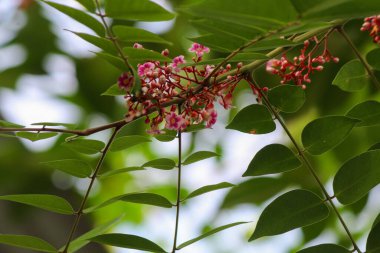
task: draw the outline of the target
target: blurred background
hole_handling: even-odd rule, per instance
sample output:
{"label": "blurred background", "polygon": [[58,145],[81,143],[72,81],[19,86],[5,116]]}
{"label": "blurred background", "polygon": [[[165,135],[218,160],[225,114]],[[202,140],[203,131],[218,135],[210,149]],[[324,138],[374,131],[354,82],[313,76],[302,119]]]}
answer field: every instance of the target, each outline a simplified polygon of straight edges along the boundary
{"label": "blurred background", "polygon": [[[102,92],[115,83],[121,72],[93,55],[100,50],[65,29],[93,34],[89,29],[44,4],[40,4],[32,0],[0,0],[0,119],[27,126],[36,122],[56,122],[73,123],[79,129],[97,126],[123,118],[125,111],[122,97],[100,96]],[[265,238],[249,243],[247,241],[263,208],[280,193],[300,186],[320,192],[312,178],[304,168],[271,177],[249,179],[241,177],[256,152],[270,143],[289,143],[280,126],[272,133],[264,135],[250,135],[223,128],[239,108],[256,102],[247,85],[241,83],[234,98],[234,107],[230,112],[218,107],[218,123],[212,128],[184,135],[184,156],[199,150],[215,151],[221,155],[218,159],[209,159],[183,168],[183,193],[189,192],[205,185],[226,181],[239,185],[231,190],[221,190],[197,197],[186,203],[181,211],[179,234],[179,243],[193,238],[210,228],[238,221],[253,221],[248,224],[235,227],[184,248],[181,252],[216,253],[243,253],[254,252],[277,253],[295,252],[303,245],[313,245],[317,243],[337,242],[349,247],[349,242],[333,214],[324,222],[271,238]],[[43,161],[73,158],[79,158],[95,164],[98,156],[82,156],[59,145],[69,136],[64,134],[50,139],[33,142],[27,140],[0,136],[0,195],[34,193],[54,194],[65,198],[77,209],[89,182],[86,178],[80,180],[41,165]],[[329,42],[330,51],[341,60],[339,64],[328,64],[323,72],[314,75],[312,84],[307,89],[307,102],[299,113],[284,116],[293,134],[299,139],[303,127],[311,120],[322,115],[343,114],[356,103],[372,98],[379,99],[371,86],[355,94],[347,93],[330,84],[342,64],[354,57],[350,49],[338,34],[333,34]],[[154,241],[167,249],[171,248],[176,210],[122,203],[117,203],[82,218],[77,236],[124,213],[122,221],[111,231],[139,235]],[[8,202],[0,202],[0,234],[26,234],[40,237],[58,247],[64,245],[74,217],[57,215],[30,207]],[[88,204],[92,205],[117,195],[130,192],[143,191],[160,193],[174,202],[176,197],[176,171],[146,170],[97,181]],[[380,141],[380,127],[356,128],[347,140],[333,150],[311,159],[331,194],[332,177],[343,162]],[[140,145],[121,152],[109,153],[104,164],[106,170],[140,165],[155,158],[166,157],[176,160],[177,142],[160,142],[153,139],[152,143]],[[135,26],[157,33],[174,44],[169,47],[172,57],[181,54],[190,57],[187,49],[191,43],[187,38],[198,34],[185,15],[178,15],[175,20],[166,22],[136,22]],[[359,241],[359,245],[364,249],[366,235],[364,231],[368,230],[380,209],[380,188],[376,187],[371,194],[359,202],[342,210],[343,216]],[[361,20],[353,20],[346,25],[346,30],[359,48],[364,53],[376,47],[369,36],[360,32]],[[95,244],[90,244],[78,252],[116,253],[137,252],[133,250],[101,247]],[[123,129],[122,134],[144,134],[146,129],[143,121],[136,121]],[[259,69],[255,76],[262,85],[273,86],[280,81]],[[155,0],[159,4],[174,12],[183,0]],[[31,252],[0,245],[0,252],[13,253]],[[105,141],[111,133],[106,130],[89,138]],[[81,8],[74,0],[53,0],[59,3]],[[145,47],[159,51],[165,48],[152,44],[144,44]],[[224,57],[212,51],[210,58]]]}

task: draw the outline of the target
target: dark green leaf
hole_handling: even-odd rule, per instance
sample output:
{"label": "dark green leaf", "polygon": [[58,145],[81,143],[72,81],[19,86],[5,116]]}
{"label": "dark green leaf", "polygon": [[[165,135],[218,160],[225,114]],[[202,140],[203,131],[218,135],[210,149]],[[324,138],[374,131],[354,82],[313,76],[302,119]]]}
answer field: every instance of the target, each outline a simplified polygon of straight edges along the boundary
{"label": "dark green leaf", "polygon": [[359,123],[359,120],[354,119],[343,116],[327,116],[315,120],[311,122],[303,129],[302,134],[302,142],[305,149],[309,152],[314,155],[319,155],[333,148],[343,141],[348,135],[355,126]]}
{"label": "dark green leaf", "polygon": [[200,161],[206,159],[217,156],[220,156],[214,152],[208,151],[198,151],[188,156],[182,164],[185,165],[186,165]]}
{"label": "dark green leaf", "polygon": [[131,135],[129,136],[125,136],[115,139],[110,148],[110,151],[118,151],[122,150],[127,149],[136,145],[138,145],[144,143],[151,142],[151,140],[149,137],[136,135]]}
{"label": "dark green leaf", "polygon": [[93,45],[113,55],[117,53],[117,51],[115,48],[115,47],[111,41],[107,39],[84,33],[70,31],[79,37]]}
{"label": "dark green leaf", "polygon": [[74,139],[64,143],[62,145],[71,149],[74,151],[85,154],[95,154],[101,152],[105,145],[103,142],[97,140],[85,139]]}
{"label": "dark green leaf", "polygon": [[288,148],[286,146],[279,144],[272,144],[267,146],[266,146],[257,153],[252,160],[249,165],[247,171],[243,175],[243,177],[248,176],[255,176],[269,174],[279,173],[295,169],[301,166],[302,164],[298,157]]}
{"label": "dark green leaf", "polygon": [[249,241],[257,239],[264,236],[271,236],[284,233],[300,227],[311,225],[327,218],[329,214],[329,210],[324,201],[312,192],[304,190],[294,190],[284,194],[277,198],[265,208],[258,221],[254,232]]}
{"label": "dark green leaf", "polygon": [[303,249],[304,250],[297,251],[297,253],[350,253],[351,251],[341,246],[333,244],[322,244],[318,245]]}
{"label": "dark green leaf", "polygon": [[85,162],[80,160],[70,159],[67,159],[63,160],[59,160],[46,162],[42,163],[54,169],[57,169],[74,176],[81,178],[85,178],[90,176],[92,172],[92,170],[90,166]]}
{"label": "dark green leaf", "polygon": [[59,4],[57,3],[47,1],[43,1],[52,7],[72,18],[88,27],[97,33],[98,35],[103,36],[105,35],[105,30],[102,24],[96,19],[88,14],[84,12],[68,6]]}
{"label": "dark green leaf", "polygon": [[275,130],[276,126],[269,111],[265,106],[257,104],[253,104],[246,107],[239,111],[230,124],[225,128],[232,129],[247,133],[258,134],[262,134],[269,133]]}
{"label": "dark green leaf", "polygon": [[16,136],[26,139],[27,139],[34,142],[35,141],[46,139],[53,137],[58,135],[58,133],[50,133],[42,132],[44,133],[24,132],[18,132],[17,131]]}
{"label": "dark green leaf", "polygon": [[24,126],[17,124],[9,122],[2,120],[0,120],[0,127],[9,128],[23,128]]}
{"label": "dark green leaf", "polygon": [[251,52],[261,51],[266,50],[270,50],[275,49],[279,47],[293,47],[299,44],[301,44],[289,40],[283,39],[267,39],[258,42],[251,46],[246,49],[246,51]]}
{"label": "dark green leaf", "polygon": [[115,67],[123,72],[127,70],[127,68],[125,64],[122,59],[119,58],[109,54],[105,53],[97,52],[99,53],[94,53],[98,56],[108,62]]}
{"label": "dark green leaf", "polygon": [[177,135],[177,131],[171,130],[165,130],[165,133],[154,135],[154,138],[158,140],[158,141],[165,142],[169,142],[175,139]]}
{"label": "dark green leaf", "polygon": [[153,242],[144,238],[135,235],[121,234],[113,233],[115,234],[108,234],[100,235],[89,239],[93,242],[96,242],[102,244],[104,244],[117,247],[133,249],[151,252],[160,253],[165,253],[165,250],[164,250],[159,246]]}
{"label": "dark green leaf", "polygon": [[334,179],[333,186],[335,195],[339,201],[343,204],[350,204],[355,202],[359,200],[363,197],[374,187],[380,183],[380,175],[379,171],[380,161],[380,149],[369,151],[364,153],[351,159],[344,163],[337,173]]}
{"label": "dark green leaf", "polygon": [[138,63],[142,63],[148,61],[156,61],[171,62],[171,59],[165,56],[158,52],[146,49],[141,48],[137,48],[127,47],[122,49],[124,50],[123,51],[130,61],[137,64]]}
{"label": "dark green leaf", "polygon": [[375,126],[380,124],[380,103],[376,101],[366,101],[356,105],[346,114],[348,117],[357,119],[362,120],[356,126],[356,127],[360,127]]}
{"label": "dark green leaf", "polygon": [[116,96],[125,95],[126,93],[126,91],[122,89],[120,89],[117,83],[109,87],[106,91],[101,94],[103,96]]}
{"label": "dark green leaf", "polygon": [[214,234],[229,228],[243,224],[249,223],[247,222],[235,222],[237,223],[233,223],[221,226],[213,229],[195,238],[185,242],[179,245],[177,248],[179,250],[196,242]]}
{"label": "dark green leaf", "polygon": [[380,224],[379,222],[373,226],[368,236],[366,244],[366,253],[379,253],[380,251],[380,239],[379,241],[380,235]]}
{"label": "dark green leaf", "polygon": [[194,124],[192,125],[191,125],[185,128],[185,130],[183,132],[185,133],[198,132],[198,131],[206,129],[206,126],[203,124]]}
{"label": "dark green leaf", "polygon": [[166,208],[170,208],[174,206],[173,205],[169,200],[162,196],[157,194],[149,193],[127,193],[129,194],[120,195],[112,198],[96,206],[90,207],[84,210],[84,213],[89,213],[97,210],[104,207],[112,204],[118,201],[121,201],[135,203],[144,204],[162,207]]}
{"label": "dark green leaf", "polygon": [[172,43],[160,37],[160,36],[140,28],[125,26],[115,26],[114,25],[113,30],[118,39],[122,41],[134,43],[135,42],[151,42],[156,43],[167,44],[171,45]]}
{"label": "dark green leaf", "polygon": [[60,197],[52,195],[40,194],[26,194],[22,195],[10,195],[0,196],[0,200],[5,200],[24,204],[40,208],[46,210],[62,214],[66,214],[69,215],[74,213],[74,211],[70,204],[64,199]]}
{"label": "dark green leaf", "polygon": [[169,170],[173,169],[176,165],[175,161],[171,160],[173,159],[163,158],[159,158],[161,159],[157,159],[147,162],[140,167],[150,167],[165,170]]}
{"label": "dark green leaf", "polygon": [[[227,62],[251,62],[255,60],[264,60],[269,58],[264,54],[258,53],[239,53],[234,57]],[[225,59],[223,58],[216,58],[218,59],[203,60],[199,62],[190,62],[180,65],[183,66],[190,66],[209,65],[216,65],[223,61]]]}
{"label": "dark green leaf", "polygon": [[303,89],[301,87],[293,85],[281,85],[276,87],[269,90],[268,94],[268,98],[272,105],[273,105],[278,109],[283,112],[292,113],[297,111],[301,108],[305,101],[305,93]]}
{"label": "dark green leaf", "polygon": [[23,248],[40,252],[45,252],[56,253],[57,251],[52,245],[41,239],[36,237],[24,235],[16,235],[4,234],[0,234],[0,244],[4,244],[21,248]]}
{"label": "dark green leaf", "polygon": [[96,8],[95,4],[93,0],[75,0],[80,3],[82,4],[80,5],[82,5],[88,10],[92,12],[95,12]]}
{"label": "dark green leaf", "polygon": [[229,188],[234,186],[236,185],[227,182],[223,182],[217,184],[209,185],[202,187],[192,192],[185,198],[183,199],[185,200],[196,197],[197,196],[213,191],[221,189]]}
{"label": "dark green leaf", "polygon": [[379,70],[380,70],[380,48],[377,48],[369,52],[366,56],[366,58],[368,62],[374,69]]}
{"label": "dark green leaf", "polygon": [[202,36],[187,38],[190,40],[201,44],[220,52],[229,53],[237,48],[241,47],[243,45],[247,42],[245,39],[241,39],[226,37],[219,34],[211,34],[213,35],[207,34],[209,35],[202,35]]}
{"label": "dark green leaf", "polygon": [[339,71],[336,76],[332,83],[337,86],[344,91],[351,92],[359,91],[360,90],[364,88],[368,83],[368,76],[365,69],[363,65],[359,60],[355,59],[354,59],[345,64]]}
{"label": "dark green leaf", "polygon": [[100,175],[101,178],[109,177],[110,176],[117,175],[122,173],[126,173],[134,171],[137,171],[146,170],[142,167],[135,166],[133,167],[129,167],[120,169],[112,170],[109,171],[105,173]]}

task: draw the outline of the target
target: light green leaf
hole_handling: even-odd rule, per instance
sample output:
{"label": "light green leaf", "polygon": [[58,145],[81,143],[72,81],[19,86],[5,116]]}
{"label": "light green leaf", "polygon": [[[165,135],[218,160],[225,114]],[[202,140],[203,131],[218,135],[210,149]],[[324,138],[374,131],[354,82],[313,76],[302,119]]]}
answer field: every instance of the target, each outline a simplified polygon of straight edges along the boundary
{"label": "light green leaf", "polygon": [[166,170],[170,170],[174,168],[176,165],[175,161],[171,160],[173,159],[163,158],[159,158],[161,159],[156,159],[145,163],[140,167],[150,167],[158,169]]}
{"label": "light green leaf", "polygon": [[66,123],[52,122],[37,122],[39,123],[34,123],[30,125],[46,126],[60,126],[68,128],[72,128],[75,127],[75,124]]}
{"label": "light green leaf", "polygon": [[149,137],[136,135],[131,135],[129,136],[125,136],[115,139],[110,148],[110,151],[117,151],[124,150],[143,143],[151,142],[151,140]]}
{"label": "light green leaf", "polygon": [[128,58],[130,62],[135,63],[142,63],[148,61],[156,61],[171,62],[171,59],[165,56],[158,52],[146,49],[141,48],[137,48],[127,47],[122,49],[124,50],[123,51]]}
{"label": "light green leaf", "polygon": [[125,26],[114,26],[113,29],[114,32],[117,37],[117,39],[122,41],[134,43],[135,42],[149,42],[165,44],[171,45],[172,43],[160,37],[160,36],[140,28]]}
{"label": "light green leaf", "polygon": [[119,58],[109,54],[100,52],[95,53],[95,54],[104,60],[108,62],[116,68],[124,72],[125,71],[127,70],[127,66],[125,64],[122,59]]}
{"label": "light green leaf", "polygon": [[22,195],[8,195],[0,196],[0,200],[4,200],[9,201],[20,203],[36,207],[46,210],[62,214],[70,215],[75,213],[71,205],[64,199],[60,197],[52,195],[40,194],[24,194]]}
{"label": "light green leaf", "polygon": [[64,143],[62,145],[73,150],[74,151],[85,154],[95,154],[101,152],[105,145],[103,142],[97,140],[85,139],[74,139]]}
{"label": "light green leaf", "polygon": [[226,182],[221,182],[221,183],[210,185],[204,186],[192,192],[185,198],[182,200],[185,200],[196,197],[197,196],[217,190],[228,188],[235,186],[236,185]]}
{"label": "light green leaf", "polygon": [[60,160],[44,162],[41,164],[44,164],[54,169],[57,169],[64,172],[77,177],[82,178],[90,177],[92,170],[90,166],[85,162],[80,160],[70,159],[66,159],[64,160]]}
{"label": "light green leaf", "polygon": [[116,96],[125,95],[126,93],[126,91],[122,89],[120,89],[117,83],[109,87],[106,91],[101,94],[103,96]]}
{"label": "light green leaf", "polygon": [[94,31],[100,36],[104,36],[105,34],[105,30],[102,24],[96,19],[90,15],[84,12],[74,8],[56,3],[48,1],[42,1],[46,3],[52,7],[63,13],[93,30]]}
{"label": "light green leaf", "polygon": [[177,131],[171,130],[167,130],[166,128],[165,133],[154,135],[154,138],[158,140],[158,141],[165,142],[169,142],[175,139],[177,135]]}
{"label": "light green leaf", "polygon": [[105,178],[110,176],[117,175],[122,173],[126,173],[136,171],[146,170],[142,167],[135,166],[133,167],[129,167],[120,169],[112,170],[111,170],[105,173],[100,175],[99,177],[101,178]]}
{"label": "light green leaf", "polygon": [[380,48],[377,48],[369,52],[366,56],[367,62],[376,70],[380,70]]}
{"label": "light green leaf", "polygon": [[96,8],[95,4],[93,0],[75,0],[78,2],[88,10],[92,12],[95,12]]}
{"label": "light green leaf", "polygon": [[107,39],[100,37],[84,33],[69,31],[76,35],[82,39],[99,48],[112,55],[118,54],[117,53],[117,49],[116,51],[115,47],[111,41]]}
{"label": "light green leaf", "polygon": [[133,249],[151,252],[160,253],[165,253],[166,251],[164,250],[159,246],[153,242],[147,239],[135,235],[121,234],[114,233],[112,234],[105,234],[90,238],[90,241],[117,247]]}
{"label": "light green leaf", "polygon": [[292,170],[297,168],[301,166],[302,164],[298,157],[288,148],[286,146],[279,144],[270,144],[259,151],[254,157],[248,166],[247,170],[243,175],[243,177],[248,176],[257,176],[261,175],[279,173]]}
{"label": "light green leaf", "polygon": [[375,223],[373,227],[372,227],[367,239],[366,246],[366,253],[379,253],[380,251],[380,239],[379,241],[380,235],[380,223],[378,222],[379,223]]}
{"label": "light green leaf", "polygon": [[344,163],[335,176],[333,184],[334,190],[335,195],[340,202],[345,205],[354,203],[359,200],[363,197],[374,187],[380,183],[380,174],[379,170],[380,162],[380,149],[369,151],[364,153],[351,159]]}
{"label": "light green leaf", "polygon": [[24,126],[10,122],[4,121],[5,120],[0,120],[0,127],[9,128],[23,128]]}
{"label": "light green leaf", "polygon": [[333,244],[321,244],[319,245],[318,245],[303,249],[299,251],[296,252],[298,253],[339,253],[350,253],[351,251],[341,246]]}
{"label": "light green leaf", "polygon": [[40,252],[43,252],[56,253],[57,251],[52,245],[41,239],[36,237],[25,235],[0,234],[0,244],[2,244],[23,248]]}
{"label": "light green leaf", "polygon": [[280,85],[276,87],[269,90],[268,94],[268,98],[271,104],[281,111],[289,113],[293,113],[299,110],[303,105],[306,99],[304,90],[300,86],[290,85]]}
{"label": "light green leaf", "polygon": [[179,250],[194,243],[203,239],[214,234],[229,228],[237,226],[243,224],[250,223],[248,222],[236,222],[234,223],[233,223],[221,226],[213,229],[195,238],[185,242],[179,245],[177,248]]}
{"label": "light green leaf", "polygon": [[33,142],[36,141],[50,138],[58,135],[58,133],[48,132],[42,132],[38,133],[30,132],[17,132],[16,135],[17,136],[22,138],[27,139]]}
{"label": "light green leaf", "polygon": [[303,129],[302,136],[302,142],[306,150],[310,153],[314,155],[319,155],[333,148],[339,144],[348,136],[354,126],[360,122],[359,120],[350,118],[343,116],[327,116],[315,120],[311,122]]}
{"label": "light green leaf", "polygon": [[375,126],[380,124],[380,103],[377,101],[369,100],[371,101],[367,101],[357,104],[345,115],[351,118],[353,118],[361,120],[356,126],[356,127],[360,127]]}
{"label": "light green leaf", "polygon": [[336,76],[332,83],[337,86],[344,91],[351,92],[359,91],[360,90],[367,86],[368,82],[368,75],[363,65],[359,60],[355,59],[354,59],[345,64],[339,71]]}
{"label": "light green leaf", "polygon": [[191,164],[202,160],[217,156],[220,156],[214,152],[208,151],[198,151],[188,156],[182,164],[185,165]]}
{"label": "light green leaf", "polygon": [[198,132],[198,131],[206,129],[206,126],[203,124],[192,124],[194,125],[187,126],[183,132],[184,133]]}
{"label": "light green leaf", "polygon": [[265,106],[257,104],[253,104],[246,107],[239,111],[230,124],[225,128],[232,129],[247,133],[258,134],[262,134],[269,133],[275,130],[276,126],[269,111]]}
{"label": "light green leaf", "polygon": [[312,192],[304,190],[293,190],[286,193],[277,198],[265,208],[259,219],[254,232],[249,241],[257,239],[264,236],[271,236],[281,234],[292,230],[296,228],[307,226],[318,222],[327,218],[329,214],[329,210],[324,201]]}
{"label": "light green leaf", "polygon": [[157,194],[149,193],[127,193],[129,194],[120,195],[112,198],[98,205],[91,207],[88,208],[84,210],[84,213],[88,213],[93,212],[101,208],[105,207],[114,203],[118,201],[121,201],[135,203],[144,204],[162,207],[166,208],[170,208],[174,206],[173,205],[169,200],[162,196]]}

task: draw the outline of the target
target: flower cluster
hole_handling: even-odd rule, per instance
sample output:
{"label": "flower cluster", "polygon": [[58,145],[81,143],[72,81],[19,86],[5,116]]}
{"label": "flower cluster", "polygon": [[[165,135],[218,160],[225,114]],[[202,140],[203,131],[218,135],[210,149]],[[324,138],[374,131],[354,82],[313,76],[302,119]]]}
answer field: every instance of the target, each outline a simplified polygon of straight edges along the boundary
{"label": "flower cluster", "polygon": [[374,42],[380,45],[380,15],[375,15],[377,16],[366,17],[364,20],[364,22],[361,28],[361,31],[370,31],[369,35],[372,37]]}
{"label": "flower cluster", "polygon": [[317,49],[319,44],[316,38],[312,39],[316,42],[316,46],[308,53],[306,53],[310,45],[311,44],[309,40],[306,40],[302,49],[299,56],[294,57],[293,60],[288,59],[285,54],[279,59],[273,59],[268,61],[266,65],[266,71],[272,74],[280,76],[282,80],[281,81],[282,84],[288,83],[293,80],[294,84],[301,86],[303,89],[307,89],[305,83],[311,83],[310,74],[316,71],[323,71],[323,64],[332,61],[336,63],[339,62],[339,58],[333,57],[327,48],[327,41],[325,38],[325,47],[321,55],[313,56],[313,54]]}
{"label": "flower cluster", "polygon": [[[209,53],[210,49],[195,42],[188,51],[194,52],[193,63],[187,64],[183,55],[177,56],[173,58],[172,62],[148,61],[137,66],[137,72],[141,82],[141,90],[138,92],[132,92],[132,87],[134,82],[134,78],[132,74],[128,72],[121,75],[118,81],[118,86],[126,92],[125,98],[128,111],[125,119],[129,121],[137,117],[144,115],[146,118],[145,122],[150,125],[149,133],[154,134],[158,134],[164,131],[159,127],[164,124],[166,129],[173,130],[183,130],[190,125],[197,124],[204,124],[209,128],[215,124],[217,119],[217,112],[213,106],[216,100],[226,109],[231,108],[232,104],[232,94],[237,84],[242,79],[238,75],[230,76],[222,81],[217,82],[214,77],[212,85],[204,82],[214,69],[214,65],[202,65],[202,58],[205,53]],[[215,77],[225,73],[231,69],[231,65],[227,64],[225,68],[221,68],[212,76]],[[165,56],[169,56],[169,52],[166,48],[161,54]],[[152,111],[159,112],[153,116],[148,113]],[[136,43],[134,48],[142,48],[142,46]],[[237,68],[241,68],[242,64],[240,62]]]}

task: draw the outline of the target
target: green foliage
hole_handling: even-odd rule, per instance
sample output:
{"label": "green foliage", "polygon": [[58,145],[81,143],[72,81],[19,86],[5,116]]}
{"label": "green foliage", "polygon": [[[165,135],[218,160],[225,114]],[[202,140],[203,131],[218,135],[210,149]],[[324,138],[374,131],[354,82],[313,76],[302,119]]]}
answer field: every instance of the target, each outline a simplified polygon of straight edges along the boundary
{"label": "green foliage", "polygon": [[176,165],[175,161],[171,160],[173,159],[164,158],[160,158],[158,159],[157,159],[147,162],[142,165],[142,167],[150,167],[158,169],[166,170],[170,170],[174,168]]}
{"label": "green foliage", "polygon": [[90,155],[93,154],[99,153],[105,146],[106,145],[102,142],[97,140],[85,139],[74,139],[69,141],[62,144],[62,146],[64,146],[74,151],[81,153]]}
{"label": "green foliage", "polygon": [[371,253],[376,253],[380,252],[380,243],[378,239],[380,235],[380,223],[375,221],[374,225],[373,225],[371,230],[368,236],[366,244],[366,252]]}
{"label": "green foliage", "polygon": [[366,101],[358,104],[353,107],[346,115],[351,118],[359,119],[361,121],[355,126],[360,127],[364,127],[375,126],[380,124],[380,103],[376,101],[370,100],[371,101]]}
{"label": "green foliage", "polygon": [[110,148],[111,151],[119,151],[124,150],[143,143],[151,142],[150,138],[144,136],[132,135],[130,136],[125,136],[117,138],[113,143]]}
{"label": "green foliage", "polygon": [[188,165],[199,161],[213,157],[215,157],[219,155],[214,152],[208,151],[198,151],[188,156],[182,164],[184,165]]}
{"label": "green foliage", "polygon": [[229,188],[235,186],[232,184],[227,182],[223,182],[221,183],[210,185],[204,186],[190,193],[184,200],[189,200],[187,199],[193,198],[200,195],[213,191],[221,189]]}
{"label": "green foliage", "polygon": [[333,244],[321,244],[319,245],[313,246],[302,250],[297,252],[298,253],[318,253],[322,252],[335,253],[347,253],[351,252],[351,251],[341,246]]}
{"label": "green foliage", "polygon": [[54,247],[45,241],[39,238],[34,237],[25,235],[16,235],[0,234],[0,244],[5,244],[18,247],[32,250],[40,252],[45,252],[56,253],[57,251]]}
{"label": "green foliage", "polygon": [[17,135],[16,136],[26,139],[27,139],[34,142],[35,141],[46,139],[59,135],[56,133],[41,133],[23,132],[19,132],[15,134]]}
{"label": "green foliage", "polygon": [[355,59],[347,63],[340,69],[332,83],[337,86],[344,91],[351,92],[359,91],[368,85],[368,76],[365,69],[363,65],[360,61]]}
{"label": "green foliage", "polygon": [[374,69],[379,70],[380,70],[380,49],[378,48],[369,52],[366,56],[366,58],[368,62]]}
{"label": "green foliage", "polygon": [[63,160],[60,160],[44,162],[43,164],[55,169],[62,171],[73,176],[75,176],[81,178],[85,178],[91,176],[92,170],[90,166],[87,163],[80,160],[72,159],[67,159]]}
{"label": "green foliage", "polygon": [[124,26],[115,26],[112,28],[118,40],[125,42],[133,43],[136,42],[151,42],[156,43],[167,44],[171,45],[171,42],[167,41],[159,36],[155,34],[145,30],[139,28]]}
{"label": "green foliage", "polygon": [[276,86],[276,87],[269,90],[268,95],[269,100],[275,107],[281,111],[289,113],[293,113],[297,111],[301,108],[305,101],[305,93],[302,89],[301,87],[292,85],[282,85],[280,86]]}

